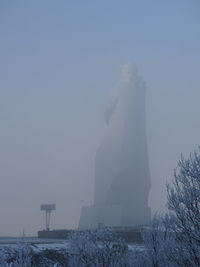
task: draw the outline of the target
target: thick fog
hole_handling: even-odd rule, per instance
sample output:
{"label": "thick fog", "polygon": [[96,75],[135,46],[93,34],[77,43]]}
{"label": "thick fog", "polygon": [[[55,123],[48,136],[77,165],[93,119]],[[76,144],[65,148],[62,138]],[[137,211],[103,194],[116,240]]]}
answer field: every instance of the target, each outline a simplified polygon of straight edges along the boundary
{"label": "thick fog", "polygon": [[136,63],[142,79],[146,81],[146,126],[151,177],[151,188],[149,202],[152,211],[165,209],[166,195],[165,183],[171,179],[181,153],[187,155],[200,145],[200,15],[200,4],[199,0],[155,1],[142,0],[130,1],[38,1],[4,1],[0,1],[0,158],[0,236],[11,235],[20,236],[24,228],[26,235],[36,235],[38,230],[44,229],[44,215],[40,210],[40,204],[56,203],[58,209],[52,214],[51,229],[77,228],[81,212],[81,206],[93,204],[94,190],[94,172],[95,154],[105,134],[106,128],[104,117],[106,106],[119,79],[121,67],[124,63]]}

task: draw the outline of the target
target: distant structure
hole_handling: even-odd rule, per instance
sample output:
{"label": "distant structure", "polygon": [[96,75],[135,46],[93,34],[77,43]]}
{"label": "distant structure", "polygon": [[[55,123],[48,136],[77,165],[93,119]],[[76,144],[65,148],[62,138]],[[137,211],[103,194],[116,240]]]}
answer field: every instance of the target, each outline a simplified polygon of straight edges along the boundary
{"label": "distant structure", "polygon": [[51,212],[54,210],[56,210],[56,205],[54,204],[43,204],[40,206],[41,210],[41,211],[45,211],[45,220],[46,226],[45,224],[46,228],[45,227],[46,231],[49,231],[50,229],[50,222]]}
{"label": "distant structure", "polygon": [[79,224],[80,229],[96,228],[104,226],[121,227],[134,227],[139,225],[143,225],[149,221],[151,216],[150,208],[148,206],[148,200],[150,188],[150,174],[148,156],[145,122],[145,83],[139,75],[136,67],[127,64],[122,67],[121,78],[118,84],[115,88],[115,93],[113,98],[105,113],[105,120],[107,124],[107,133],[97,152],[95,162],[95,185],[94,202],[93,206],[83,206]]}

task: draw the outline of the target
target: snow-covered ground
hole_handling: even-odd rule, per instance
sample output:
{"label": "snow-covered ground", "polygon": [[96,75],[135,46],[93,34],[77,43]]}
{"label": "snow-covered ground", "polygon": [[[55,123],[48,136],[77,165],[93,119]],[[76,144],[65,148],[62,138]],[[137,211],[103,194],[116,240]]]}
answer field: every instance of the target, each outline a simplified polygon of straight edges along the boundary
{"label": "snow-covered ground", "polygon": [[[65,239],[40,239],[36,237],[17,238],[9,237],[3,238],[5,237],[0,237],[0,249],[3,247],[14,247],[18,246],[23,243],[26,243],[30,245],[34,248],[43,249],[48,249],[46,248],[52,249],[56,249],[65,248],[65,250],[68,246],[68,241]],[[143,250],[144,248],[145,247],[141,244],[130,243],[128,246],[130,250],[136,249]]]}
{"label": "snow-covered ground", "polygon": [[[15,260],[19,252],[23,250],[23,248],[32,250],[31,251],[32,255],[36,255],[36,260],[38,256],[39,258],[40,256],[40,262],[45,260],[45,264],[49,264],[45,266],[54,266],[54,264],[57,263],[52,261],[52,255],[55,255],[55,259],[59,254],[59,257],[66,257],[64,256],[68,254],[69,251],[70,254],[70,249],[68,240],[64,239],[40,239],[32,237],[28,237],[30,238],[0,238],[0,267],[1,265],[1,261],[7,261],[9,262]],[[140,252],[144,250],[144,246],[140,244],[128,244],[128,248],[130,252],[132,254],[131,252],[136,251]],[[43,266],[45,265],[40,264],[42,265],[36,265],[39,266]]]}
{"label": "snow-covered ground", "polygon": [[[0,251],[7,249],[16,249],[20,246],[25,243],[30,245],[35,252],[37,252],[41,251],[45,249],[51,249],[58,250],[63,249],[67,250],[69,245],[67,240],[65,239],[41,239],[34,237],[27,237],[25,238],[0,238]],[[135,244],[131,243],[133,244],[128,244],[128,247],[130,251],[135,250],[135,249],[141,251],[145,248],[144,247],[142,244]]]}

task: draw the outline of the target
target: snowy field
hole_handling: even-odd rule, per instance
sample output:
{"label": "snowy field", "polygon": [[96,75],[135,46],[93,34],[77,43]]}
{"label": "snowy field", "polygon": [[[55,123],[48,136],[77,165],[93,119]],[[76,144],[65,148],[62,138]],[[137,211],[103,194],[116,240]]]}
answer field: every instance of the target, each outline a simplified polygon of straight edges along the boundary
{"label": "snowy field", "polygon": [[[33,266],[57,266],[57,258],[62,262],[66,262],[67,257],[70,253],[70,244],[68,240],[62,239],[40,239],[32,237],[28,238],[0,238],[0,266],[12,266],[16,266],[9,263],[10,262],[16,261],[20,250],[24,255],[20,260],[26,259],[28,254],[32,257],[36,263],[36,265],[30,265]],[[133,255],[133,251],[143,252],[144,248],[141,244],[127,244],[129,253],[129,254]],[[5,265],[5,262],[8,262],[8,265]],[[4,261],[3,265],[2,265],[1,261]],[[65,266],[65,264],[61,265],[60,266]]]}
{"label": "snowy field", "polygon": [[[40,239],[36,237],[17,238],[9,237],[0,237],[0,250],[7,247],[8,248],[15,248],[22,245],[24,243],[31,245],[32,248],[36,251],[36,250],[51,249],[57,249],[55,250],[63,249],[67,249],[68,247],[68,241],[65,239]],[[129,250],[135,250],[133,249],[142,250],[144,249],[144,246],[141,244],[137,244],[130,243],[128,246]]]}

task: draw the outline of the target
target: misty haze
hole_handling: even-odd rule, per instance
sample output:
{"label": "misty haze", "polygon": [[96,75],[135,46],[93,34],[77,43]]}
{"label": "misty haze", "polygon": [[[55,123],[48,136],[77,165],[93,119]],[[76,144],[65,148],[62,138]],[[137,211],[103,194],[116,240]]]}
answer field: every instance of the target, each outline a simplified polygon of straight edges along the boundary
{"label": "misty haze", "polygon": [[[173,192],[166,188],[167,183],[172,187],[175,167],[181,170],[188,164],[177,164],[182,157],[193,161],[200,145],[200,15],[200,4],[199,0],[153,1],[142,0],[124,1],[38,1],[0,1],[0,177],[0,237],[38,237],[38,231],[45,232],[51,230],[94,230],[107,228],[131,230],[151,224],[156,212],[166,213],[175,206],[169,201],[173,198]],[[194,158],[189,156],[194,152]]]}

